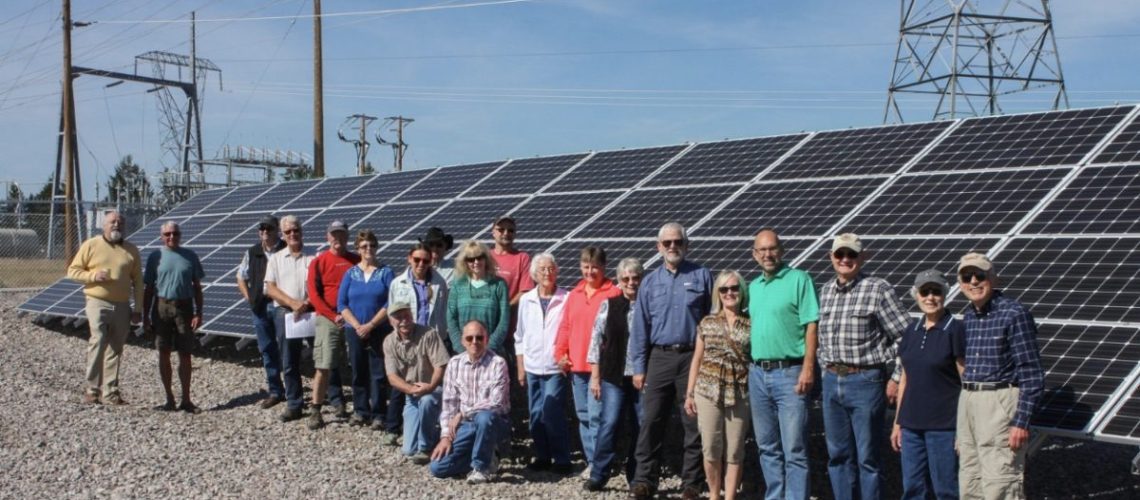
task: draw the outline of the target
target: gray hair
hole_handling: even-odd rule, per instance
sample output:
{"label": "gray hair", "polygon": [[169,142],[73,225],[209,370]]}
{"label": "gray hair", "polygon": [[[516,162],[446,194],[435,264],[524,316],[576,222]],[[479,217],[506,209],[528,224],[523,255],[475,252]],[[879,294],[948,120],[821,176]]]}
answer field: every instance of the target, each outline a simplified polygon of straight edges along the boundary
{"label": "gray hair", "polygon": [[282,227],[287,223],[294,227],[301,227],[301,220],[297,216],[293,215],[287,215],[282,217],[280,221],[280,226]]}
{"label": "gray hair", "polygon": [[554,255],[548,252],[543,252],[534,256],[531,261],[529,272],[533,280],[538,281],[539,279],[539,274],[540,262],[547,260],[549,260],[551,265],[555,268],[556,272],[559,269]]}
{"label": "gray hair", "polygon": [[668,222],[661,227],[658,233],[657,239],[660,241],[664,236],[667,231],[675,231],[679,232],[683,240],[688,241],[687,232],[684,226],[679,223],[675,222]]}
{"label": "gray hair", "polygon": [[162,225],[159,230],[164,230],[168,228],[175,229],[180,229],[179,225],[176,221],[172,220],[166,220]]}
{"label": "gray hair", "polygon": [[103,211],[102,214],[105,218],[112,215],[117,215],[120,219],[125,221],[125,216],[118,210],[114,208],[108,208]]}
{"label": "gray hair", "polygon": [[632,272],[639,276],[644,276],[644,269],[640,259],[633,257],[622,258],[617,267],[616,271],[619,279],[624,272]]}

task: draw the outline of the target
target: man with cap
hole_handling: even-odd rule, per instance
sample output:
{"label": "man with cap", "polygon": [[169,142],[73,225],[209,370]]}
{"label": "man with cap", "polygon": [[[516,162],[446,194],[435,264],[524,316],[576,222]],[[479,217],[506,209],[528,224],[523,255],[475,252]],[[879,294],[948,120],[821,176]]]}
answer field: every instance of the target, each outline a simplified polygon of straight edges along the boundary
{"label": "man with cap", "polygon": [[360,255],[347,251],[348,227],[342,220],[333,220],[326,231],[329,248],[314,258],[308,270],[307,285],[309,298],[316,313],[315,334],[312,354],[315,368],[313,396],[313,410],[306,425],[314,431],[324,425],[321,409],[325,403],[326,391],[335,409],[336,418],[349,418],[343,398],[339,371],[347,362],[345,342],[343,330],[344,320],[336,310],[339,288],[345,274],[360,261]]}
{"label": "man with cap", "polygon": [[884,441],[886,394],[885,385],[891,374],[886,365],[895,358],[898,342],[910,321],[906,311],[889,282],[879,278],[865,276],[861,271],[866,259],[865,248],[856,234],[844,233],[834,238],[829,256],[836,276],[821,288],[818,358],[822,374],[823,417],[829,458],[828,473],[835,498],[841,500],[856,498],[877,499],[881,497],[881,475],[880,454]]}
{"label": "man with cap", "polygon": [[1043,372],[1036,340],[1037,332],[1034,320],[1028,309],[1016,300],[1004,296],[997,288],[997,273],[991,261],[982,253],[968,253],[960,259],[958,270],[959,287],[970,303],[964,314],[966,345],[965,368],[958,407],[957,436],[960,469],[959,485],[962,498],[1024,498],[1023,477],[1031,417],[1043,392]]}
{"label": "man with cap", "polygon": [[264,290],[264,281],[269,257],[286,246],[285,242],[279,238],[278,219],[270,214],[261,218],[257,226],[259,241],[247,249],[237,270],[237,280],[238,288],[251,310],[258,347],[266,374],[268,397],[259,402],[260,407],[266,409],[273,407],[286,399],[284,386],[281,377],[281,359],[275,326],[275,308]]}
{"label": "man with cap", "polygon": [[444,370],[450,358],[439,336],[431,328],[415,323],[409,302],[395,302],[388,307],[388,319],[396,335],[386,336],[382,346],[387,377],[392,388],[406,395],[403,411],[403,454],[417,464],[423,465],[430,461],[430,454],[439,440],[439,418]]}

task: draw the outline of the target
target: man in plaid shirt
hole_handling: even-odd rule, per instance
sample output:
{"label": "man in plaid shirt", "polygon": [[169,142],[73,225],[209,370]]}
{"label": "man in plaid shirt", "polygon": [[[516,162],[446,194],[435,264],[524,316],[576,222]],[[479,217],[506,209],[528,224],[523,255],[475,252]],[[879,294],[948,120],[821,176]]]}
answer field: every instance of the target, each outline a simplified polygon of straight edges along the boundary
{"label": "man in plaid shirt", "polygon": [[432,453],[430,469],[433,476],[441,478],[453,477],[467,473],[467,483],[476,484],[488,482],[498,469],[496,448],[510,437],[510,428],[506,417],[509,411],[509,378],[506,362],[488,349],[489,335],[484,325],[475,319],[463,326],[460,341],[466,350],[450,359],[445,370],[441,411],[440,415],[441,435],[440,441]]}
{"label": "man in plaid shirt", "polygon": [[958,269],[960,290],[970,302],[964,316],[966,339],[966,367],[962,377],[963,390],[959,395],[957,439],[960,465],[959,484],[962,498],[1024,498],[1023,479],[1030,419],[1043,390],[1043,375],[1036,338],[1037,330],[1032,316],[1023,305],[995,290],[997,276],[992,262],[982,253],[968,253],[961,258]]}
{"label": "man in plaid shirt", "polygon": [[885,385],[890,376],[886,366],[896,355],[896,346],[909,322],[905,309],[890,284],[883,279],[865,276],[861,272],[865,257],[863,245],[855,234],[847,233],[837,236],[833,242],[830,257],[837,276],[823,285],[820,296],[819,346],[818,361],[823,370],[823,413],[829,457],[828,472],[835,498],[841,500],[857,498],[878,499],[881,491],[880,450],[884,442],[886,394]]}

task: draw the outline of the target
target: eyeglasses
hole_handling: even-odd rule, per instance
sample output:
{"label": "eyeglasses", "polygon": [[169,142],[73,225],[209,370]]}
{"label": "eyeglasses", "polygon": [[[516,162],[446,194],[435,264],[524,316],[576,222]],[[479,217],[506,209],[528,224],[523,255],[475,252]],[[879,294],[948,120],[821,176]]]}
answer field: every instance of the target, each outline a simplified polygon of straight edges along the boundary
{"label": "eyeglasses", "polygon": [[660,240],[659,242],[662,246],[667,248],[670,247],[682,247],[686,244],[684,239],[671,239],[669,240]]}
{"label": "eyeglasses", "polygon": [[726,294],[730,292],[739,293],[740,289],[740,285],[733,285],[729,286],[724,286],[718,287],[718,292],[721,294]]}
{"label": "eyeglasses", "polygon": [[486,256],[484,255],[479,255],[477,256],[467,256],[464,258],[465,262],[469,263],[473,263],[486,258]]}
{"label": "eyeglasses", "polygon": [[412,260],[414,264],[419,264],[428,263],[432,262],[430,258],[412,257]]}
{"label": "eyeglasses", "polygon": [[756,254],[765,254],[772,253],[772,254],[780,252],[780,247],[755,247],[751,250]]}
{"label": "eyeglasses", "polygon": [[463,338],[463,340],[470,343],[474,343],[478,342],[481,343],[485,342],[485,337],[481,335],[477,336],[467,336]]}
{"label": "eyeglasses", "polygon": [[641,280],[641,276],[623,276],[625,277],[620,277],[619,280],[622,283],[628,283],[632,281],[635,281],[640,282]]}
{"label": "eyeglasses", "polygon": [[552,275],[556,273],[556,268],[552,267],[542,267],[537,270],[538,274],[545,275]]}
{"label": "eyeglasses", "polygon": [[919,289],[918,294],[922,297],[935,296],[939,297],[943,296],[943,292],[941,287],[928,287]]}
{"label": "eyeglasses", "polygon": [[852,250],[846,249],[840,249],[833,253],[834,257],[838,260],[849,259],[854,260],[859,258],[859,253]]}
{"label": "eyeglasses", "polygon": [[293,229],[288,229],[283,231],[282,230],[283,234],[289,235],[294,234],[300,234],[302,229],[296,228]]}
{"label": "eyeglasses", "polygon": [[177,231],[172,231],[174,232],[163,232],[162,235],[164,237],[176,237],[181,235],[181,233]]}
{"label": "eyeglasses", "polygon": [[988,280],[988,275],[985,271],[977,270],[972,271],[966,271],[959,273],[959,278],[961,282],[968,283],[975,279],[979,282],[983,282]]}
{"label": "eyeglasses", "polygon": [[377,248],[377,245],[375,245],[369,242],[363,242],[356,245],[356,248],[361,249],[372,249]]}

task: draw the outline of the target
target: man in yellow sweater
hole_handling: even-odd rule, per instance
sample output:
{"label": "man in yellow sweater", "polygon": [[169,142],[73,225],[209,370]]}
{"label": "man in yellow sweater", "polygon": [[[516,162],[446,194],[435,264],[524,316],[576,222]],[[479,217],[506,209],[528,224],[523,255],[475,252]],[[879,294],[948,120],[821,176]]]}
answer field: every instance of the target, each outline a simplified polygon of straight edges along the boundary
{"label": "man in yellow sweater", "polygon": [[[119,391],[119,365],[120,357],[132,323],[137,324],[142,319],[138,309],[142,305],[143,291],[141,260],[137,247],[124,239],[125,219],[117,211],[109,210],[104,213],[103,233],[84,242],[80,247],[68,268],[68,277],[83,284],[86,298],[86,313],[90,330],[90,338],[87,353],[86,387],[82,402],[90,404],[102,403],[112,405],[127,405]],[[131,310],[132,295],[135,309]]]}

